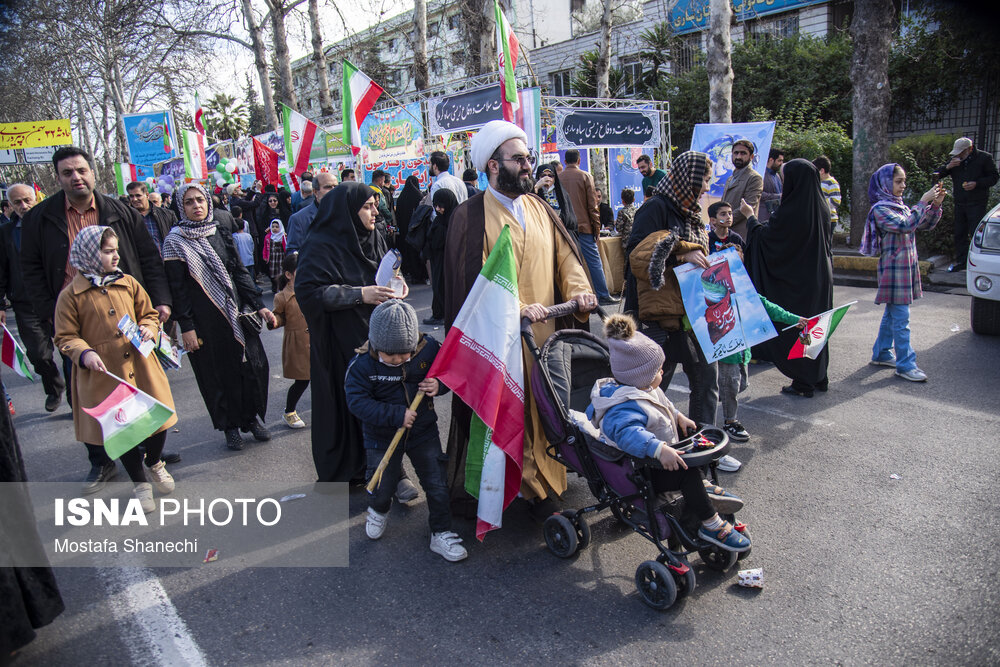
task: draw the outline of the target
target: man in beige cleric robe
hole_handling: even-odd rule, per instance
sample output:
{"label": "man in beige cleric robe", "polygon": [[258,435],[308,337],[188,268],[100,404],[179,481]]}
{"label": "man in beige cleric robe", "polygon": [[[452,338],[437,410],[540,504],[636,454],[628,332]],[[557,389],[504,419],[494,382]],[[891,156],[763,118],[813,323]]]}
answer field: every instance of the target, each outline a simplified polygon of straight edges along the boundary
{"label": "man in beige cleric robe", "polygon": [[[490,121],[471,140],[471,157],[476,168],[488,175],[489,183],[487,190],[472,197],[457,207],[450,219],[444,259],[445,324],[449,329],[504,226],[509,226],[516,264],[521,314],[532,319],[535,339],[540,345],[557,329],[557,323],[546,319],[546,307],[575,298],[584,312],[574,315],[578,323],[585,323],[598,302],[584,270],[578,249],[557,215],[542,199],[533,194],[533,158],[528,151],[525,133],[514,124],[504,121]],[[546,440],[528,384],[533,359],[528,351],[524,349],[526,396],[525,439],[521,495],[534,504],[566,490],[566,468],[545,454]],[[468,431],[472,411],[456,397],[453,401],[452,418],[448,444],[448,476],[453,512],[475,517],[475,502],[463,490]]]}

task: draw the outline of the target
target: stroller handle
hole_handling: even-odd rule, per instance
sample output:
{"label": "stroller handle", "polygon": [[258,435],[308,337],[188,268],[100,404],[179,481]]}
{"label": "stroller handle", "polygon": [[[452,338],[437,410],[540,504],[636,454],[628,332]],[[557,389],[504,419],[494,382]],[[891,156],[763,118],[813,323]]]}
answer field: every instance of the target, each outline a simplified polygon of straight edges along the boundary
{"label": "stroller handle", "polygon": [[[547,312],[547,319],[552,318],[558,318],[566,316],[576,312],[579,307],[576,300],[569,300],[569,301],[551,306],[546,308]],[[521,317],[521,333],[530,335],[532,332],[531,327],[532,323],[530,319],[526,317]]]}

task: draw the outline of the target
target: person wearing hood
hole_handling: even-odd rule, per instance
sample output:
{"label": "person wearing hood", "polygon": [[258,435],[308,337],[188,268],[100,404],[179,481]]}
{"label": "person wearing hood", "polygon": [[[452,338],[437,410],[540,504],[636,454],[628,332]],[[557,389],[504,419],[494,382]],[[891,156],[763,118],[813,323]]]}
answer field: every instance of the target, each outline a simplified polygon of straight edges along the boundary
{"label": "person wearing hood", "polygon": [[[831,309],[833,297],[831,230],[830,212],[821,188],[818,170],[811,162],[800,158],[782,164],[783,181],[779,206],[766,224],[759,222],[748,207],[744,209],[748,231],[746,261],[747,270],[758,292],[772,302],[791,312],[810,318]],[[753,357],[771,361],[793,383],[782,388],[783,393],[812,398],[814,390],[827,391],[828,385],[829,345],[825,346],[817,358],[788,359],[788,354],[801,332],[791,329],[753,348]]]}
{"label": "person wearing hood", "polygon": [[432,222],[428,234],[429,259],[431,267],[432,303],[432,312],[430,320],[425,320],[426,324],[440,325],[444,323],[443,317],[444,309],[444,296],[443,273],[444,253],[449,224],[452,213],[459,203],[453,191],[443,188],[436,191],[433,195],[432,203],[436,216]]}
{"label": "person wearing hood", "polygon": [[568,231],[575,235],[577,231],[577,220],[572,206],[568,204],[568,199],[566,193],[559,180],[556,163],[540,164],[536,171],[535,193],[545,201],[559,216]]}
{"label": "person wearing hood", "polygon": [[262,422],[266,414],[269,374],[268,361],[259,337],[259,327],[252,322],[254,313],[270,324],[275,324],[274,314],[262,304],[260,293],[240,259],[230,232],[214,222],[210,197],[202,186],[194,183],[180,186],[177,195],[183,214],[178,226],[173,228],[164,241],[164,264],[174,301],[174,317],[182,332],[182,345],[187,352],[201,393],[214,427],[225,433],[227,448],[242,451],[244,444],[240,431],[249,432],[259,441],[268,441],[271,437]]}
{"label": "person wearing hood", "polygon": [[271,221],[269,232],[265,239],[262,251],[264,260],[267,265],[273,293],[277,294],[278,290],[277,281],[283,275],[282,262],[285,255],[287,238],[283,223],[279,218]]}
{"label": "person wearing hood", "polygon": [[426,264],[420,259],[420,252],[405,241],[413,214],[420,204],[423,195],[421,191],[419,179],[416,174],[411,174],[406,180],[396,204],[396,222],[398,226],[398,236],[400,240],[397,244],[402,256],[401,272],[411,282],[415,284],[423,284],[427,278]]}
{"label": "person wearing hood", "polygon": [[[351,181],[342,183],[324,197],[310,230],[309,241],[300,251],[294,286],[297,299],[310,333],[310,376],[313,417],[312,434],[312,453],[319,482],[363,482],[366,463],[361,424],[349,411],[344,383],[349,362],[368,337],[370,317],[375,306],[393,297],[393,288],[375,285],[376,270],[387,249],[383,238],[375,230],[377,203],[374,191],[367,184]],[[396,497],[406,500],[398,487]]]}

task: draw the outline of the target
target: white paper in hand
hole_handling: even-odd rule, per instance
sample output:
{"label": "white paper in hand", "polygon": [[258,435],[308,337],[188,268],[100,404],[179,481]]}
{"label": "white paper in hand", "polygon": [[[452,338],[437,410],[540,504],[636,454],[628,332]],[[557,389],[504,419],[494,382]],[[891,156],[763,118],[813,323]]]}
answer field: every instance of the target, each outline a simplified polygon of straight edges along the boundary
{"label": "white paper in hand", "polygon": [[387,287],[391,287],[398,293],[394,295],[402,298],[401,280],[396,279],[398,271],[401,265],[401,255],[399,251],[395,249],[390,249],[385,254],[380,264],[375,277],[376,285]]}

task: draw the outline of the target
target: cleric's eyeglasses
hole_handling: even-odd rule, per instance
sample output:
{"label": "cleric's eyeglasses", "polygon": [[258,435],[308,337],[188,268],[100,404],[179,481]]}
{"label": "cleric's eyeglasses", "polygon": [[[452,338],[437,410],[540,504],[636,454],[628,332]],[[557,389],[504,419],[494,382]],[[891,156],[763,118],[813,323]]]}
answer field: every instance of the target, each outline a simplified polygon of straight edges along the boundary
{"label": "cleric's eyeglasses", "polygon": [[534,153],[530,153],[527,155],[514,155],[507,158],[501,158],[500,161],[509,162],[515,162],[523,166],[534,166],[537,161],[537,157]]}

